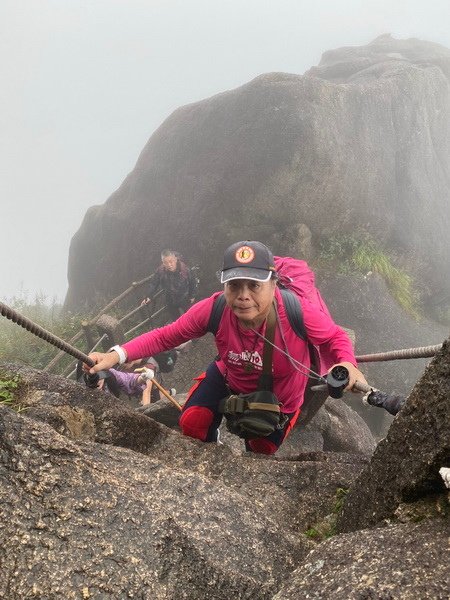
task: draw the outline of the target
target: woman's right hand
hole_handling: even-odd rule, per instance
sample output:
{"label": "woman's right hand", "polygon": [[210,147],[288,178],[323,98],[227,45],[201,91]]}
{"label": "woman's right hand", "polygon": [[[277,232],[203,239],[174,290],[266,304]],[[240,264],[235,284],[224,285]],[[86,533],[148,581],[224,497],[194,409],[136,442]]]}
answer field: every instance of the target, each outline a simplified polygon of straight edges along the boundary
{"label": "woman's right hand", "polygon": [[89,367],[85,362],[83,365],[83,370],[92,374],[102,370],[107,370],[113,367],[119,363],[119,354],[115,351],[110,352],[106,353],[93,352],[88,355],[90,359],[96,363],[93,367]]}

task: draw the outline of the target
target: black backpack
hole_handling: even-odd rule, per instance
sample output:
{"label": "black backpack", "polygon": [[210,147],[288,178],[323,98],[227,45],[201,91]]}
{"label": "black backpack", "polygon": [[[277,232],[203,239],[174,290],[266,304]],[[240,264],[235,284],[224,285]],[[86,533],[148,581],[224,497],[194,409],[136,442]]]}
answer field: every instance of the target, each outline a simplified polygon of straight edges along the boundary
{"label": "black backpack", "polygon": [[159,368],[162,373],[168,373],[173,371],[175,364],[177,360],[178,354],[176,350],[172,349],[173,350],[164,351],[160,353],[155,355],[154,358],[158,364]]}

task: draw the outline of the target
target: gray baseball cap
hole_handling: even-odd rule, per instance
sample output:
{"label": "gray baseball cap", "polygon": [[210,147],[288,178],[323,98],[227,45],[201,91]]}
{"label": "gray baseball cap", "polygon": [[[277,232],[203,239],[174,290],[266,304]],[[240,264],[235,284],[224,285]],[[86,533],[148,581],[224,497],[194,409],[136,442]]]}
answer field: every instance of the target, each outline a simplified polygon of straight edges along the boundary
{"label": "gray baseball cap", "polygon": [[258,241],[241,241],[233,244],[226,249],[224,255],[220,279],[222,284],[235,279],[247,279],[264,282],[269,280],[275,271],[274,258],[272,253],[267,246]]}

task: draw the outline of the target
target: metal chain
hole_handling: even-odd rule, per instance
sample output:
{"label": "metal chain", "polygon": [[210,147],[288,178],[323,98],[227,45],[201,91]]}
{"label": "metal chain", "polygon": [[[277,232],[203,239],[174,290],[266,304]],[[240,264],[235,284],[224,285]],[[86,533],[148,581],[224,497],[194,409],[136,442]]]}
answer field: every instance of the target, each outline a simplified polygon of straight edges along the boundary
{"label": "metal chain", "polygon": [[[0,302],[0,314],[56,347],[92,367],[95,363],[85,354],[76,348],[47,330],[34,323],[30,320],[2,302]],[[356,356],[357,363],[397,360],[404,359],[433,357],[438,351],[442,349],[443,344],[436,345],[397,350],[388,352],[362,355]],[[289,357],[289,358],[300,366],[306,369],[306,366],[296,360],[285,352],[280,348],[274,345],[276,349]],[[307,370],[319,380],[323,379],[319,375],[310,369]],[[264,339],[264,336],[253,330],[258,335]]]}
{"label": "metal chain", "polygon": [[88,356],[79,350],[40,326],[36,324],[13,309],[0,301],[0,314],[29,331],[38,337],[44,340],[77,359],[82,361],[92,368],[96,364]]}
{"label": "metal chain", "polygon": [[358,363],[363,362],[372,362],[396,360],[404,359],[433,357],[438,351],[442,349],[442,344],[436,345],[397,350],[381,353],[377,353],[358,356],[355,357]]}

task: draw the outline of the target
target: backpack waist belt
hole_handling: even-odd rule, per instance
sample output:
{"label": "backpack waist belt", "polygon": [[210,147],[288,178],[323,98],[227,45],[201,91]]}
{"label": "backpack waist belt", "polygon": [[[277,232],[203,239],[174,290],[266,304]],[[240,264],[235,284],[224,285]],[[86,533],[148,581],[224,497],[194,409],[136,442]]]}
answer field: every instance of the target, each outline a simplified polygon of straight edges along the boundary
{"label": "backpack waist belt", "polygon": [[[259,410],[280,413],[280,409],[279,405],[274,403],[274,397],[272,393],[264,391],[259,391],[244,395],[231,395],[220,400],[219,411],[225,414],[231,415],[242,414],[248,410]],[[261,400],[260,402],[253,400]]]}

